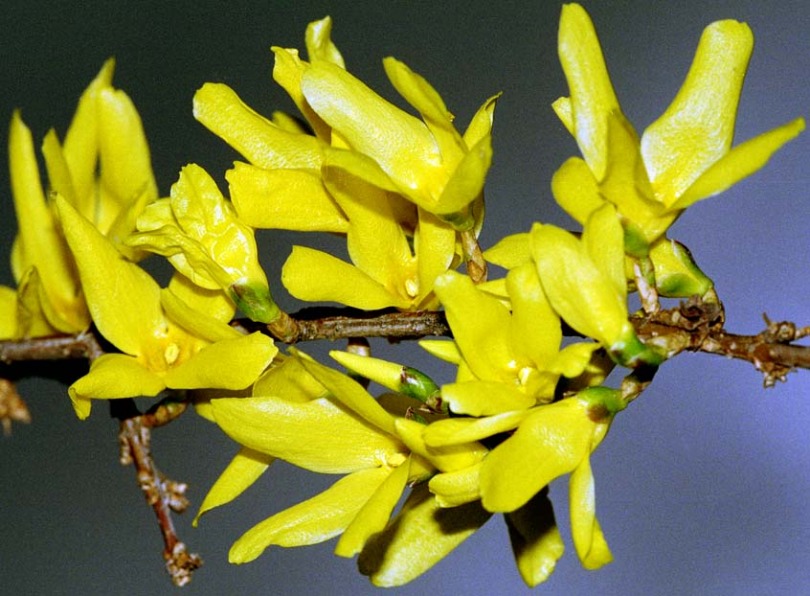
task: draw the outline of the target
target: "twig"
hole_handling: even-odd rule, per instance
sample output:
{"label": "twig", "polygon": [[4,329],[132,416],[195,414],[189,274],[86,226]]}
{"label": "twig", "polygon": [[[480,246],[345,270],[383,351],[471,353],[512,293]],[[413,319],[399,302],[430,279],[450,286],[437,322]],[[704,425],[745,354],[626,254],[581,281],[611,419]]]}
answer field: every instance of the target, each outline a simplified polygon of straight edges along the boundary
{"label": "twig", "polygon": [[[182,586],[190,582],[194,571],[202,565],[202,560],[197,554],[188,552],[186,545],[177,536],[171,515],[172,511],[180,513],[185,510],[189,504],[185,494],[188,485],[170,480],[158,471],[151,456],[151,428],[165,424],[182,414],[186,407],[185,402],[163,402],[146,414],[123,417],[120,421],[121,465],[134,465],[139,486],[155,514],[164,540],[164,550],[163,554],[167,571],[175,585]],[[123,408],[130,412],[135,405],[123,403]]]}

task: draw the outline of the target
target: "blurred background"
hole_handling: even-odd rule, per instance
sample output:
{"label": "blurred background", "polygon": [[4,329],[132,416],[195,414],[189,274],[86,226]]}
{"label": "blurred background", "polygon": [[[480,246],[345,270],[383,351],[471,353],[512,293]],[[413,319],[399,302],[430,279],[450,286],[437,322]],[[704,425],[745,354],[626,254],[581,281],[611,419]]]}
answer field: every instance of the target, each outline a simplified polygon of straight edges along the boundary
{"label": "blurred background", "polygon": [[[206,81],[227,82],[259,113],[294,109],[291,100],[272,82],[270,45],[302,48],[305,24],[330,13],[334,20],[333,36],[351,71],[391,100],[396,97],[380,66],[383,56],[395,55],[437,87],[462,129],[482,101],[503,90],[495,115],[495,157],[487,188],[487,222],[481,240],[484,247],[539,220],[572,227],[573,222],[552,203],[549,187],[552,172],[577,148],[548,105],[567,90],[556,56],[556,31],[561,3],[554,1],[254,1],[208,2],[6,0],[0,21],[0,118],[6,121],[18,106],[38,143],[51,126],[63,137],[80,94],[109,55],[117,58],[114,84],[131,95],[143,118],[161,191],[165,195],[185,162],[199,162],[220,181],[237,154],[192,119],[191,96]],[[763,391],[761,375],[745,364],[706,355],[684,355],[663,366],[653,386],[620,417],[593,458],[599,517],[616,561],[595,573],[581,569],[569,540],[566,480],[555,482],[550,491],[568,548],[551,579],[536,591],[546,594],[797,594],[810,589],[810,508],[810,372],[793,373],[786,384]],[[76,420],[56,368],[41,364],[18,388],[30,406],[33,422],[0,439],[0,581],[7,594],[167,594],[175,591],[163,569],[162,542],[152,514],[136,484],[133,470],[118,465],[117,426],[98,405],[87,422]],[[721,17],[748,21],[757,41],[739,111],[737,143],[801,115],[810,116],[810,3],[799,1],[617,1],[584,3],[594,20],[623,109],[640,132],[666,108],[683,80],[703,27]],[[670,232],[689,246],[726,304],[729,331],[757,334],[763,327],[762,314],[810,325],[810,264],[807,232],[810,221],[810,137],[806,134],[785,147],[764,170],[720,196],[692,208]],[[272,548],[254,563],[239,567],[227,564],[227,548],[245,530],[274,512],[320,491],[333,480],[277,465],[233,505],[211,512],[195,530],[189,524],[205,493],[237,449],[228,438],[192,414],[153,434],[153,451],[161,470],[190,485],[191,510],[175,519],[180,537],[206,561],[184,592],[191,594],[369,594],[376,591],[349,561],[332,556],[334,542],[298,549]],[[528,594],[514,566],[503,519],[497,516],[428,574],[391,594]],[[273,280],[294,242],[317,247],[322,237],[262,232],[263,262]],[[6,167],[0,168],[0,245],[7,256],[16,229]],[[447,382],[443,369],[407,346],[399,357]],[[6,256],[0,258],[0,283],[13,283]],[[287,309],[299,309],[276,282],[274,291]],[[378,342],[375,353],[385,356],[395,352]],[[5,140],[0,146],[3,164],[7,163]]]}

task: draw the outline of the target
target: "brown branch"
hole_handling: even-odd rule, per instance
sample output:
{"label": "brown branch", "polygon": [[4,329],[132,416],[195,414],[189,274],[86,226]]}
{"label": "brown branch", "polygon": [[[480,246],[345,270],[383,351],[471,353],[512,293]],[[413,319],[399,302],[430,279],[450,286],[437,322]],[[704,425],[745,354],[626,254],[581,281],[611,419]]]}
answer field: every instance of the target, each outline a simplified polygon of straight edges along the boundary
{"label": "brown branch", "polygon": [[8,340],[0,341],[0,362],[8,364],[17,361],[48,360],[77,359],[85,359],[92,360],[105,353],[98,338],[92,331],[88,330],[75,335],[65,335],[16,340]]}
{"label": "brown branch", "polygon": [[[190,582],[193,572],[202,565],[202,560],[197,554],[188,552],[186,546],[177,536],[171,515],[172,511],[180,513],[186,509],[189,503],[185,495],[187,485],[166,478],[155,466],[151,453],[151,429],[169,422],[183,413],[187,407],[184,402],[167,401],[160,404],[145,414],[121,418],[119,437],[121,448],[121,465],[134,464],[138,483],[147,501],[153,509],[164,541],[164,550],[163,554],[167,571],[175,585],[182,586]],[[122,404],[127,411],[134,409],[134,404]]]}

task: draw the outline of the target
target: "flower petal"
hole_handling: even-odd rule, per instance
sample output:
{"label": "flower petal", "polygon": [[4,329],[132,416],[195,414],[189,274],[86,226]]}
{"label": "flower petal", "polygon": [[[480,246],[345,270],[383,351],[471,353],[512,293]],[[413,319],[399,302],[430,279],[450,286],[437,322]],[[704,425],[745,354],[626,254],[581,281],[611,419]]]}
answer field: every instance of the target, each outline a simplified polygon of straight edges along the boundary
{"label": "flower petal", "polygon": [[555,520],[554,512],[546,491],[541,491],[522,507],[504,516],[509,532],[510,540],[518,569],[525,583],[530,587],[534,587],[547,580],[555,568],[564,551],[564,544]]}
{"label": "flower petal", "polygon": [[380,284],[357,268],[328,253],[301,246],[294,246],[282,269],[282,283],[293,296],[301,300],[316,302],[331,301],[366,310],[374,310],[394,306],[400,308],[408,308],[411,302],[390,293]]}
{"label": "flower petal", "polygon": [[224,84],[207,83],[195,93],[193,105],[194,117],[215,134],[219,136],[252,163],[263,168],[299,168],[318,169],[321,164],[322,146],[314,136],[292,133],[277,126],[245,105],[234,91]]}
{"label": "flower petal", "polygon": [[572,538],[578,555],[583,566],[587,569],[596,569],[612,561],[612,556],[595,514],[595,497],[593,476],[591,470],[589,458],[587,455],[571,474],[569,485]]}
{"label": "flower petal", "polygon": [[229,562],[239,564],[250,562],[258,557],[268,546],[275,545],[290,547],[314,544],[325,541],[342,532],[349,524],[369,498],[389,474],[389,470],[382,468],[372,468],[350,474],[339,480],[327,490],[309,499],[280,512],[251,528],[234,543],[229,552]]}
{"label": "flower petal", "polygon": [[576,139],[585,160],[598,181],[602,179],[607,165],[607,115],[620,109],[607,69],[598,39],[592,22],[586,11],[580,5],[571,3],[563,5],[559,29],[559,56],[570,89],[570,102]]}
{"label": "flower petal", "polygon": [[366,502],[348,526],[337,543],[335,550],[336,555],[344,557],[352,557],[361,551],[370,537],[384,530],[394,509],[399,501],[406,486],[411,462],[407,461],[390,472],[377,489]]}
{"label": "flower petal", "polygon": [[95,399],[112,399],[143,396],[154,396],[161,392],[166,386],[161,378],[140,364],[135,358],[122,354],[105,354],[93,360],[88,374],[75,381],[69,388],[69,395],[79,418],[84,419],[89,415],[89,404],[80,400]]}
{"label": "flower petal", "polygon": [[432,567],[470,536],[492,516],[476,502],[451,508],[441,508],[424,484],[415,487],[399,513],[384,531],[372,537],[367,543],[358,560],[360,573],[369,576],[374,586],[387,587],[401,586],[413,580]]}
{"label": "flower petal", "polygon": [[514,386],[494,381],[470,381],[459,383],[453,383],[442,386],[441,391],[443,401],[447,402],[451,411],[456,414],[463,414],[476,417],[497,415],[509,411],[526,409],[535,405],[535,398],[522,392]]}
{"label": "flower petal", "polygon": [[491,451],[483,463],[481,471],[482,504],[489,511],[513,511],[522,506],[538,492],[556,478],[573,470],[589,454],[593,425],[586,412],[583,401],[575,397],[535,408],[534,412],[524,419],[514,434]]}
{"label": "flower petal", "polygon": [[315,399],[304,402],[293,402],[277,397],[211,399],[216,422],[232,439],[245,446],[318,473],[348,473],[382,464],[389,458],[401,461],[405,448],[393,437],[383,433],[344,407],[326,398]]}
{"label": "flower petal", "polygon": [[672,103],[661,117],[648,127],[642,137],[641,148],[648,173],[658,199],[669,207],[710,166],[723,156],[731,147],[738,103],[748,63],[753,46],[753,36],[747,24],[729,20],[714,22],[704,30],[687,77]]}
{"label": "flower petal", "polygon": [[197,514],[191,523],[196,528],[202,515],[215,508],[233,501],[255,482],[268,468],[275,459],[271,456],[243,447],[223,471],[209,490],[204,499]]}
{"label": "flower petal", "polygon": [[552,306],[566,322],[583,335],[595,338],[608,348],[632,331],[625,302],[612,280],[606,277],[586,253],[578,239],[568,232],[554,226],[535,224],[532,230],[532,250],[544,290]]}
{"label": "flower petal", "polygon": [[165,376],[166,385],[171,388],[182,389],[210,388],[233,389],[242,389],[252,384],[269,364],[278,351],[270,337],[258,331],[249,335],[236,338],[224,339],[205,347],[181,364],[168,370]]}
{"label": "flower petal", "polygon": [[514,379],[515,369],[514,357],[505,332],[510,326],[510,313],[499,301],[477,290],[469,277],[450,271],[436,278],[435,290],[445,308],[446,316],[465,361],[480,379],[509,382]]}
{"label": "flower petal", "polygon": [[425,443],[429,446],[437,447],[478,441],[497,434],[515,429],[532,411],[523,409],[481,418],[450,418],[432,422],[423,432]]}
{"label": "flower petal", "polygon": [[[427,169],[439,169],[441,165],[439,150],[430,132],[423,122],[401,110],[378,95],[359,80],[340,67],[326,62],[316,62],[309,67],[302,77],[302,89],[307,100],[314,110],[344,138],[354,150],[371,157],[388,175],[399,183],[413,189],[424,186]],[[423,188],[423,192],[435,196],[431,189]]]}
{"label": "flower petal", "polygon": [[551,186],[554,197],[559,206],[583,226],[591,213],[605,203],[605,199],[601,196],[598,184],[588,164],[580,158],[572,157],[565,161],[561,167],[553,174]]}
{"label": "flower petal", "polygon": [[453,507],[480,500],[479,477],[481,464],[479,463],[471,466],[450,472],[438,473],[431,478],[428,484],[430,490],[435,496],[437,504],[442,507]]}
{"label": "flower petal", "polygon": [[396,432],[411,452],[415,453],[423,457],[438,469],[445,472],[460,470],[479,463],[487,453],[487,449],[479,443],[473,442],[435,447],[429,446],[425,443],[423,433],[426,426],[418,422],[404,418],[396,418]]}
{"label": "flower petal", "polygon": [[89,222],[61,197],[57,197],[57,204],[65,236],[76,260],[88,306],[94,322],[103,336],[126,354],[139,354],[144,346],[156,336],[165,334],[167,327],[160,305],[160,289],[157,283],[143,270],[135,264],[125,260],[110,242]]}
{"label": "flower petal", "polygon": [[794,120],[742,143],[731,150],[702,173],[694,182],[672,205],[672,209],[683,209],[698,201],[721,192],[763,167],[774,153],[786,143],[794,138],[806,128],[803,117]]}
{"label": "flower petal", "polygon": [[325,190],[319,171],[306,169],[276,169],[268,170],[238,162],[225,174],[229,183],[231,200],[241,220],[254,228],[267,228],[303,231],[346,232],[348,228],[348,220],[333,199]]}
{"label": "flower petal", "polygon": [[338,371],[323,365],[313,360],[302,358],[301,363],[306,370],[331,393],[333,397],[366,421],[381,430],[392,435],[396,434],[395,420],[360,384],[348,376]]}

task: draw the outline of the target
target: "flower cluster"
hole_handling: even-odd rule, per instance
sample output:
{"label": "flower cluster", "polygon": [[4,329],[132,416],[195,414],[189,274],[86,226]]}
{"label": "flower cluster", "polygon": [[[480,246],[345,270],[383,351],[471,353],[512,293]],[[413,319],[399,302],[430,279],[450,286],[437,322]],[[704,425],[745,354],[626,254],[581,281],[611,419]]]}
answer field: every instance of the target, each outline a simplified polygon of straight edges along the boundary
{"label": "flower cluster", "polygon": [[[30,133],[15,112],[10,137],[12,187],[20,230],[11,259],[18,288],[0,288],[0,337],[16,339],[96,329],[111,346],[68,391],[78,417],[89,416],[92,400],[158,395],[165,389],[186,391],[197,411],[242,447],[206,496],[196,518],[237,498],[279,459],[312,472],[339,476],[327,490],[259,522],[234,542],[229,559],[237,564],[255,560],[268,546],[304,546],[337,537],[336,555],[359,558],[360,570],[379,586],[403,585],[431,568],[496,513],[503,513],[520,575],[532,587],[547,579],[565,550],[548,493],[553,480],[568,475],[572,545],[584,568],[596,569],[613,559],[596,513],[591,455],[605,438],[614,418],[638,395],[631,384],[611,388],[605,381],[616,366],[649,377],[668,357],[666,350],[638,338],[627,297],[636,291],[646,312],[655,312],[660,296],[713,298],[712,283],[683,246],[666,234],[683,210],[749,176],[805,127],[800,118],[732,148],[735,112],[753,39],[746,24],[720,21],[706,28],[683,86],[665,113],[639,137],[618,106],[592,22],[579,4],[562,8],[558,48],[570,93],[552,105],[583,153],[563,163],[550,184],[556,200],[583,228],[577,233],[539,222],[481,253],[476,240],[483,223],[483,190],[491,159],[495,95],[485,100],[462,133],[438,92],[424,78],[393,57],[382,62],[389,81],[412,110],[398,108],[351,74],[332,39],[330,18],[311,23],[305,33],[306,60],[294,49],[274,47],[274,78],[298,107],[300,119],[278,112],[267,118],[250,109],[227,85],[207,83],[194,96],[194,116],[244,157],[225,173],[227,195],[199,164],[185,165],[167,197],[159,198],[138,114],[125,95],[111,87],[112,63],[108,62],[84,94],[63,145],[52,131],[42,144],[50,190],[42,191]],[[307,246],[293,246],[279,281],[298,300],[406,312],[443,309],[453,339],[421,341],[421,347],[451,368],[449,381],[441,385],[409,366],[337,349],[329,354],[346,372],[318,362],[294,347],[280,353],[270,336],[275,322],[287,316],[273,300],[254,237],[255,228],[329,233],[345,239],[349,261]],[[147,254],[164,255],[176,271],[164,289],[138,263]],[[231,323],[238,312],[264,328],[253,333]],[[504,270],[501,278],[485,281],[483,260]],[[376,398],[367,390],[371,380],[386,390]],[[564,327],[579,338],[564,342]]]}

